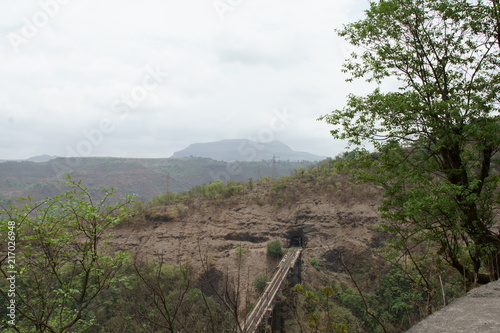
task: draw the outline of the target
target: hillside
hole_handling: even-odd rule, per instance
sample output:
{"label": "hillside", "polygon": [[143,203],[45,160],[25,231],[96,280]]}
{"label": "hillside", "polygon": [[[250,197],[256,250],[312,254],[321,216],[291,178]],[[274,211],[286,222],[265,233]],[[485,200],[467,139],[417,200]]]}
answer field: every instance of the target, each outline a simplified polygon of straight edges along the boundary
{"label": "hillside", "polygon": [[[391,236],[379,227],[381,220],[377,207],[382,197],[382,189],[365,184],[353,184],[345,174],[335,170],[335,161],[327,160],[314,167],[295,171],[292,175],[274,180],[268,179],[259,182],[229,183],[216,183],[196,187],[187,192],[176,195],[165,195],[155,198],[149,206],[141,206],[133,218],[115,228],[110,241],[114,250],[128,250],[137,258],[148,258],[178,266],[188,265],[198,278],[197,282],[203,292],[214,297],[227,292],[235,299],[241,316],[245,316],[259,296],[253,285],[260,275],[272,276],[279,261],[266,255],[266,244],[277,239],[285,248],[290,247],[294,239],[300,238],[303,243],[301,263],[304,294],[293,292],[290,285],[281,298],[285,308],[286,332],[301,332],[300,325],[315,325],[308,316],[308,307],[314,302],[317,316],[326,316],[330,306],[323,305],[325,288],[331,288],[335,301],[333,305],[337,322],[347,324],[350,332],[383,332],[376,318],[382,318],[387,332],[402,332],[442,305],[440,294],[426,293],[421,274],[434,284],[438,276],[448,301],[461,295],[463,288],[460,278],[455,272],[424,253],[434,250],[422,248],[422,259],[412,258],[412,260],[429,260],[419,273],[410,261],[403,267],[392,264],[381,251]],[[367,312],[364,304],[369,304],[371,313]]]}
{"label": "hillside", "polygon": [[[380,221],[376,207],[380,197],[380,191],[374,188],[352,184],[345,177],[337,174],[327,162],[320,167],[305,171],[298,171],[294,175],[273,181],[229,185],[213,192],[208,187],[194,188],[190,195],[166,198],[157,200],[155,206],[147,207],[134,218],[122,224],[113,230],[110,241],[114,250],[127,250],[137,257],[146,257],[176,265],[188,263],[196,273],[204,293],[215,295],[211,282],[219,288],[229,288],[236,293],[236,285],[241,286],[238,292],[239,306],[242,315],[246,315],[248,304],[255,303],[259,295],[253,288],[253,281],[262,274],[272,276],[278,261],[266,256],[266,243],[276,239],[285,247],[289,247],[293,238],[302,237],[304,244],[302,259],[302,278],[305,284],[315,289],[334,283],[352,283],[340,261],[340,257],[359,280],[359,284],[367,290],[371,290],[387,269],[386,263],[377,252],[388,236],[375,226]],[[246,249],[240,262],[236,253],[238,247]],[[290,321],[287,332],[296,332],[297,327]],[[232,186],[241,186],[236,190],[221,191]],[[203,269],[204,263],[209,265],[209,271]]]}
{"label": "hillside", "polygon": [[191,157],[189,156],[210,158],[216,160],[231,162],[235,161],[250,162],[275,159],[281,161],[320,161],[327,157],[320,156],[305,152],[301,152],[295,151],[285,144],[279,141],[274,141],[266,143],[260,143],[249,140],[239,139],[232,139],[213,142],[192,144],[186,148],[173,154],[173,158]]}
{"label": "hillside", "polygon": [[[207,324],[213,325],[211,332],[234,332],[236,323],[240,323],[256,303],[261,292],[258,286],[264,286],[276,271],[280,258],[270,256],[267,247],[271,241],[277,241],[285,250],[298,242],[302,246],[298,282],[285,282],[277,299],[277,316],[285,332],[304,332],[306,327],[318,327],[318,332],[327,331],[325,323],[341,331],[358,332],[382,332],[382,321],[386,332],[402,332],[441,305],[441,294],[429,289],[425,283],[434,283],[433,288],[441,288],[449,301],[459,295],[463,287],[459,276],[428,254],[435,250],[423,247],[413,252],[410,260],[384,258],[382,251],[390,236],[380,228],[377,208],[383,191],[373,186],[352,183],[336,166],[336,161],[326,160],[312,167],[298,169],[290,175],[277,179],[264,178],[244,181],[214,181],[177,194],[170,192],[159,195],[147,203],[135,202],[130,216],[97,238],[89,234],[106,254],[117,255],[125,261],[115,268],[123,275],[104,291],[87,316],[96,316],[91,332],[161,332],[167,323],[190,327],[189,332],[204,332]],[[75,207],[74,195],[78,190],[68,196],[70,211],[77,214],[76,220],[68,220],[68,232],[78,232],[79,228],[94,228],[95,209],[81,220],[90,207],[86,202]],[[165,315],[157,297],[169,298],[165,302],[183,309],[176,320]],[[78,237],[64,237],[71,255],[63,257],[67,265],[79,265],[82,261],[72,260]],[[58,220],[67,218],[67,212],[54,205]],[[48,274],[48,294],[53,291],[54,277]],[[106,212],[115,208],[96,203]],[[44,224],[38,224],[29,232],[37,232]],[[217,319],[206,311],[217,311]],[[189,317],[195,313],[201,323]],[[89,259],[86,251],[77,254]],[[69,277],[81,281],[78,274]],[[144,318],[158,320],[158,325]],[[414,262],[421,264],[416,271]],[[28,266],[33,271],[39,267]]]}
{"label": "hillside", "polygon": [[12,202],[16,198],[29,195],[36,199],[41,199],[47,196],[55,195],[61,192],[61,186],[67,174],[71,174],[73,179],[80,179],[97,194],[102,187],[115,187],[119,195],[134,194],[140,199],[146,201],[169,190],[175,193],[188,190],[194,186],[217,180],[225,180],[247,181],[250,177],[257,179],[274,175],[278,177],[288,175],[295,169],[312,165],[312,162],[295,162],[279,161],[273,165],[271,161],[230,163],[204,158],[179,158],[151,159],[117,158],[107,158],[90,157],[86,158],[58,158],[38,163],[27,161],[0,163],[0,201]]}
{"label": "hillside", "polygon": [[309,183],[307,172],[298,171],[294,175],[276,180],[269,180],[252,184],[248,183],[225,185],[211,192],[212,185],[195,188],[186,195],[179,195],[175,198],[157,198],[150,207],[145,207],[142,213],[119,227],[119,232],[114,234],[113,243],[132,249],[139,244],[143,253],[153,254],[160,250],[165,251],[169,262],[181,263],[196,257],[198,240],[212,249],[216,260],[231,257],[231,251],[239,245],[255,249],[258,254],[265,248],[265,243],[274,239],[280,240],[283,246],[289,247],[293,235],[302,237],[306,248],[305,255],[323,258],[323,264],[328,268],[336,265],[327,259],[341,249],[350,252],[369,251],[380,246],[384,235],[372,227],[379,221],[376,205],[381,196],[378,189],[353,184],[343,178],[327,174]]}

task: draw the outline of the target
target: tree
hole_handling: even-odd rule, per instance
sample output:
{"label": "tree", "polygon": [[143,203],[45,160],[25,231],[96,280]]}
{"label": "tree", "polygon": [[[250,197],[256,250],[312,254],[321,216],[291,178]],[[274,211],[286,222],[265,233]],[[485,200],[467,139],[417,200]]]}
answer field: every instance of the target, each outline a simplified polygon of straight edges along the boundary
{"label": "tree", "polygon": [[257,292],[257,293],[262,294],[265,290],[266,289],[268,280],[269,280],[267,275],[263,274],[265,275],[260,275],[254,279],[254,287]]}
{"label": "tree", "polygon": [[279,257],[283,256],[283,250],[281,246],[281,243],[277,240],[273,240],[275,241],[272,241],[267,244],[267,255],[273,257]]}
{"label": "tree", "polygon": [[165,263],[163,254],[158,254],[154,261],[134,260],[134,272],[129,289],[124,293],[127,297],[129,306],[133,308],[133,321],[142,323],[142,328],[147,331],[178,332],[219,332],[223,330],[225,325],[224,316],[219,304],[211,297],[206,296],[201,290],[195,288],[190,267],[185,265],[175,267]]}
{"label": "tree", "polygon": [[[122,266],[127,261],[128,255],[122,252],[107,253],[105,241],[108,229],[129,215],[127,208],[133,198],[127,196],[123,202],[112,204],[107,203],[114,191],[105,190],[101,200],[92,196],[87,188],[83,187],[80,182],[70,182],[71,190],[64,194],[46,199],[38,203],[28,202],[24,208],[9,207],[0,212],[2,228],[8,224],[5,220],[14,222],[16,226],[15,253],[17,275],[15,293],[17,323],[12,329],[19,332],[86,332],[94,323],[94,306],[97,300],[110,286],[119,281],[119,273]],[[0,271],[5,278],[11,274],[12,269],[6,263],[6,255],[0,259]],[[10,296],[4,287],[0,285],[0,301],[9,301]],[[7,234],[2,230],[2,238]],[[8,244],[2,239],[1,244]]]}
{"label": "tree", "polygon": [[242,261],[243,256],[248,250],[248,249],[244,247],[239,246],[235,248],[235,252],[238,260]]}
{"label": "tree", "polygon": [[[290,298],[292,299],[295,318],[298,326],[296,331],[321,332],[332,332],[336,333],[355,332],[361,332],[360,320],[355,317],[351,311],[346,308],[340,306],[332,301],[335,297],[335,290],[330,286],[326,286],[316,290],[308,288],[300,284],[293,286],[293,293]],[[310,328],[307,331],[306,327]]]}
{"label": "tree", "polygon": [[495,206],[499,201],[497,189],[499,181],[499,173],[492,168],[498,164],[498,152],[500,144],[499,100],[500,86],[500,53],[498,1],[436,0],[383,0],[371,2],[364,19],[344,26],[338,33],[352,44],[365,50],[360,54],[354,54],[344,66],[344,71],[353,75],[349,80],[365,77],[369,83],[381,84],[385,79],[396,78],[398,90],[385,92],[379,87],[366,96],[349,95],[346,107],[319,118],[336,126],[331,135],[356,145],[371,144],[376,149],[376,154],[360,148],[350,166],[356,166],[359,179],[382,185],[386,193],[381,207],[382,215],[388,222],[386,227],[396,235],[400,242],[393,242],[406,251],[419,242],[430,242],[436,245],[437,251],[453,267],[470,282],[486,283],[500,277],[500,236],[493,231]]}

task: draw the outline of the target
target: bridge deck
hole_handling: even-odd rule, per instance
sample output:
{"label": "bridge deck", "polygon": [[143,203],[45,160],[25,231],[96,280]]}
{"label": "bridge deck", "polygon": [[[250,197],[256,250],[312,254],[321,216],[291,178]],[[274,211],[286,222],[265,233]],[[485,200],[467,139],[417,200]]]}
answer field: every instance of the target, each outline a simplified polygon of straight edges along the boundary
{"label": "bridge deck", "polygon": [[246,319],[243,328],[243,333],[254,333],[263,319],[269,315],[269,310],[272,311],[274,299],[282,283],[285,279],[289,271],[295,264],[302,250],[300,247],[295,247],[290,249],[288,253],[283,258],[278,266],[278,270],[273,277],[271,281],[267,286],[262,296],[261,296],[253,309]]}

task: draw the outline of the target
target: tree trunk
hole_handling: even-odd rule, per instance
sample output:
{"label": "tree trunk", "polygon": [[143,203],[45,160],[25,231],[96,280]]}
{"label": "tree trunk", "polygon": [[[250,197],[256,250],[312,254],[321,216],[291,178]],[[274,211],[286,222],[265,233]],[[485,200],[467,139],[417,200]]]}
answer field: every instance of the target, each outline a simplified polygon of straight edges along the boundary
{"label": "tree trunk", "polygon": [[465,231],[470,238],[479,249],[479,256],[488,258],[486,262],[483,262],[488,270],[489,275],[479,273],[478,271],[474,272],[466,272],[463,265],[459,263],[456,258],[452,258],[452,265],[472,283],[476,282],[483,284],[500,278],[499,262],[500,258],[500,237],[492,232],[488,227],[488,223],[480,218],[476,201],[472,202],[468,199],[471,194],[476,194],[479,198],[485,180],[488,176],[491,165],[491,150],[487,148],[483,150],[483,159],[478,177],[479,183],[475,190],[471,185],[470,178],[467,172],[460,155],[460,148],[453,144],[450,148],[441,148],[440,153],[443,160],[443,165],[448,181],[453,185],[460,187],[461,191],[455,195],[455,199],[463,214],[463,220],[459,221],[460,225]]}

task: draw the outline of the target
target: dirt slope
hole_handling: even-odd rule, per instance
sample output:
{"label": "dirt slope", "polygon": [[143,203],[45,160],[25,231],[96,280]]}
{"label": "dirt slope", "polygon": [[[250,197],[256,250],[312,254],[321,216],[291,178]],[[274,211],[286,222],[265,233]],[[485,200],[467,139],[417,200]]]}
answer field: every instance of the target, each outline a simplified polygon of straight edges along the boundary
{"label": "dirt slope", "polygon": [[[168,263],[176,265],[190,263],[194,271],[201,276],[204,272],[202,262],[207,263],[213,271],[219,272],[219,283],[230,284],[234,290],[239,282],[242,305],[256,300],[257,296],[252,285],[255,278],[262,274],[272,275],[278,261],[266,256],[266,243],[272,240],[279,240],[283,247],[289,247],[293,237],[301,237],[304,241],[302,282],[318,287],[328,284],[334,278],[346,280],[345,271],[339,260],[339,254],[343,255],[345,263],[354,271],[368,272],[371,279],[376,279],[378,268],[374,249],[381,245],[385,236],[374,227],[378,220],[376,211],[377,191],[360,185],[338,184],[327,192],[303,183],[294,184],[301,190],[300,195],[287,205],[278,206],[271,202],[283,202],[276,199],[276,186],[270,183],[257,186],[252,190],[223,200],[198,200],[176,217],[172,217],[172,211],[176,207],[162,206],[149,209],[155,221],[136,218],[122,224],[113,230],[113,236],[110,241],[114,249],[131,251],[131,253],[159,260],[160,256]],[[238,246],[248,249],[240,261],[235,251]],[[317,258],[322,268],[318,270],[310,265],[310,258]],[[287,191],[295,190],[288,185]],[[318,188],[327,188],[325,183]]]}

